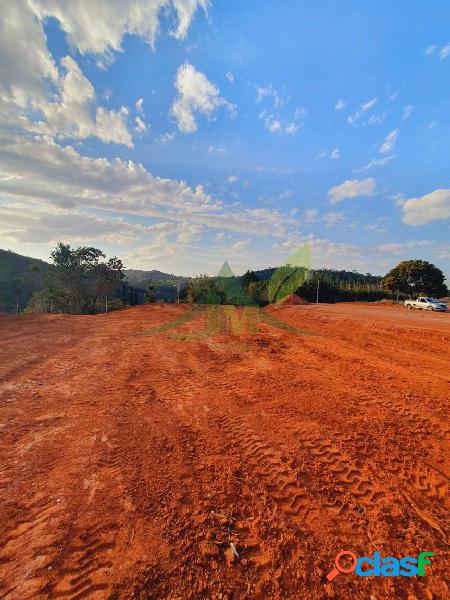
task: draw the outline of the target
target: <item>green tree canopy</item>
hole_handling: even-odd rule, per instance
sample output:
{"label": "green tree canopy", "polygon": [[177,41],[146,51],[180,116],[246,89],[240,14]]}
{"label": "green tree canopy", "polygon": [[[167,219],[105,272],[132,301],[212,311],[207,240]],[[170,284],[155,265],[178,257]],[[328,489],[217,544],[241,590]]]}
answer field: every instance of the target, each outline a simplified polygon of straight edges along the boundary
{"label": "green tree canopy", "polygon": [[33,304],[51,303],[55,310],[74,313],[90,313],[99,311],[99,304],[103,303],[104,297],[111,294],[118,286],[124,277],[122,261],[115,257],[105,261],[105,255],[101,250],[91,247],[85,247],[73,248],[68,244],[59,243],[51,255],[54,267],[46,278],[43,289],[33,297]]}
{"label": "green tree canopy", "polygon": [[395,292],[397,291],[415,296],[423,295],[440,296],[445,295],[447,291],[446,287],[444,283],[445,279],[444,275],[441,270],[429,262],[421,260],[410,260],[401,262],[384,276],[381,283],[384,290]]}
{"label": "green tree canopy", "polygon": [[155,286],[151,283],[149,283],[145,292],[145,296],[147,303],[153,303],[155,299],[155,294],[154,290]]}

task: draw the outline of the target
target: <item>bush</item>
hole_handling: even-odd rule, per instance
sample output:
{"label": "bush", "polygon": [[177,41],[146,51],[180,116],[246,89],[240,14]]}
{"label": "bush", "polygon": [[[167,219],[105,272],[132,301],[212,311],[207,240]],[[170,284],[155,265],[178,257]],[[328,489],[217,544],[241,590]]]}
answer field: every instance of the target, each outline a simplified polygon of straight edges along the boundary
{"label": "bush", "polygon": [[109,312],[117,310],[124,308],[124,303],[121,299],[116,297],[111,299],[112,300],[108,300],[108,312]]}

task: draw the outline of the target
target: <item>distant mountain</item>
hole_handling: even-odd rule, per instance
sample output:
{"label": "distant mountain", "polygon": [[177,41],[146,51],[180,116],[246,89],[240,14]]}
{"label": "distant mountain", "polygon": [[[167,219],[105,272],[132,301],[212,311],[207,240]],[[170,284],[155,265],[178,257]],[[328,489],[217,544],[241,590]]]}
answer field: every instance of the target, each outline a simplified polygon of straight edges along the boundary
{"label": "distant mountain", "polygon": [[9,250],[4,250],[0,249],[0,311],[7,312],[15,312],[18,303],[19,311],[26,307],[29,300],[34,292],[41,289],[45,277],[52,265],[41,260],[28,257],[18,254]]}
{"label": "distant mountain", "polygon": [[176,275],[165,273],[158,270],[150,270],[150,271],[134,269],[125,269],[124,272],[126,279],[130,285],[138,285],[144,282],[148,282],[153,280],[158,281],[173,281],[177,279]]}

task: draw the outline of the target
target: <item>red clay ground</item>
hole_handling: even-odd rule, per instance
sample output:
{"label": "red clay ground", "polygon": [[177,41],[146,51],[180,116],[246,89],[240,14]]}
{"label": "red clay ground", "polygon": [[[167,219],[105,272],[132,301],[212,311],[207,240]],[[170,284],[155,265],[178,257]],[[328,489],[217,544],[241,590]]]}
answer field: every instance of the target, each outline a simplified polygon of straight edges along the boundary
{"label": "red clay ground", "polygon": [[[0,317],[0,432],[0,596],[9,600],[61,598],[84,599],[322,599],[449,599],[446,582],[446,519],[448,515],[448,424],[450,315],[414,312],[380,305],[341,304],[276,308],[275,317],[321,335],[299,335],[262,323],[258,335],[217,335],[194,338],[173,335],[172,331],[136,337],[148,327],[168,322],[189,309],[183,306],[146,306],[94,317],[46,316]],[[341,574],[330,584],[326,579],[337,553],[345,548],[369,557],[375,551],[399,557],[432,550],[435,560],[422,577],[361,577]],[[176,331],[203,332],[203,316]],[[231,564],[230,542],[234,543],[240,559]]]}

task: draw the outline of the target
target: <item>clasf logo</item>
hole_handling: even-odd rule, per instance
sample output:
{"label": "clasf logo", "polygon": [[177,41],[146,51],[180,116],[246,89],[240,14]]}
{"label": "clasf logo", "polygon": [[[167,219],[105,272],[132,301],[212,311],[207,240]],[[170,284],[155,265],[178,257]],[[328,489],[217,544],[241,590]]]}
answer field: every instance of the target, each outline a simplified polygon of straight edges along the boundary
{"label": "clasf logo", "polygon": [[421,552],[417,558],[411,556],[407,556],[400,558],[390,556],[386,557],[382,557],[380,552],[375,552],[373,558],[365,556],[358,558],[353,551],[343,550],[336,555],[335,562],[335,566],[326,577],[330,582],[340,573],[348,574],[353,571],[359,576],[425,576],[425,566],[431,564],[432,552]]}

